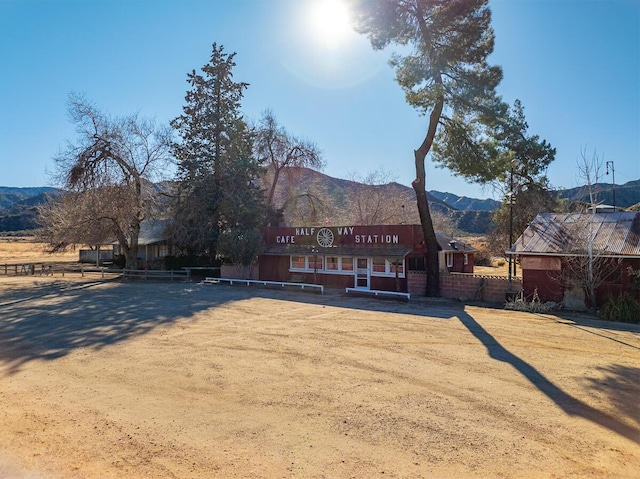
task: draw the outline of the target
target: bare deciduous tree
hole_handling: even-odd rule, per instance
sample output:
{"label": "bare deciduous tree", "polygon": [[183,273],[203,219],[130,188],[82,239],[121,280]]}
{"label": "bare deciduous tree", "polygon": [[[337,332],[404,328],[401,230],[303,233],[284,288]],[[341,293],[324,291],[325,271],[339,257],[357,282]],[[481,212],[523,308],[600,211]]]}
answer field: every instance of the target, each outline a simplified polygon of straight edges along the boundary
{"label": "bare deciduous tree", "polygon": [[405,204],[415,203],[415,199],[406,194],[404,189],[398,188],[397,194],[389,195],[389,188],[384,186],[394,181],[394,174],[381,168],[369,172],[363,177],[354,173],[350,173],[350,180],[357,183],[351,190],[352,192],[349,199],[349,208],[352,214],[350,223],[361,225],[396,224],[406,222]]}
{"label": "bare deciduous tree", "polygon": [[[302,168],[309,168],[321,171],[324,166],[321,152],[313,142],[293,136],[281,125],[277,121],[272,111],[266,110],[258,123],[254,143],[256,157],[267,167],[263,180],[266,186],[267,194],[267,204],[275,209],[282,208],[282,204],[277,208],[276,203],[276,189],[283,173],[286,169],[285,179],[289,185],[297,179],[296,172],[302,171]],[[291,198],[287,197],[283,199],[282,203],[287,203]],[[284,191],[291,191],[291,188],[285,188]]]}
{"label": "bare deciduous tree", "polygon": [[328,194],[323,187],[316,184],[312,184],[303,192],[297,192],[292,188],[291,193],[281,208],[285,222],[289,225],[303,226],[314,225],[328,221],[335,218],[336,211]]}
{"label": "bare deciduous tree", "polygon": [[168,127],[158,126],[154,121],[134,115],[123,117],[112,117],[100,111],[81,95],[70,94],[68,105],[69,117],[76,127],[76,138],[55,159],[57,169],[54,178],[67,193],[58,201],[41,210],[41,220],[44,226],[43,235],[53,248],[64,248],[73,244],[98,244],[107,240],[116,240],[125,258],[127,268],[137,267],[138,238],[141,222],[152,215],[154,209],[155,189],[152,182],[162,178],[171,159],[170,155],[171,133]]}
{"label": "bare deciduous tree", "polygon": [[596,293],[597,289],[616,275],[621,273],[620,267],[621,259],[607,255],[606,247],[595,237],[599,221],[598,215],[590,213],[574,213],[563,224],[564,228],[565,256],[563,257],[561,273],[554,279],[570,290],[582,290],[591,310],[595,312],[598,305]]}
{"label": "bare deciduous tree", "polygon": [[584,293],[591,310],[595,311],[597,304],[596,290],[614,275],[619,274],[621,261],[619,258],[613,258],[606,254],[606,245],[597,240],[597,233],[599,222],[597,210],[598,202],[598,194],[597,187],[599,180],[602,176],[602,161],[595,151],[590,158],[582,148],[578,162],[578,175],[587,187],[589,196],[589,204],[585,211],[571,215],[572,222],[565,222],[566,228],[565,235],[566,251],[567,255],[563,260],[562,273],[557,280],[567,287],[575,289],[580,288]]}

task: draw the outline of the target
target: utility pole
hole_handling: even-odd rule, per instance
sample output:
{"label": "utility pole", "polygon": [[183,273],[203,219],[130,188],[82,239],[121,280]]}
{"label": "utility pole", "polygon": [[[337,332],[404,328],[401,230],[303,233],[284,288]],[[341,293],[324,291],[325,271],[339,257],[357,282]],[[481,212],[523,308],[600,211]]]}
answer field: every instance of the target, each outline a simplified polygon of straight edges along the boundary
{"label": "utility pole", "polygon": [[615,177],[614,162],[612,161],[606,161],[606,175],[610,174],[609,173],[609,167],[611,168],[612,176],[613,187],[612,191],[613,197],[613,203],[614,213],[616,210],[616,205],[615,186],[616,188],[615,181]]}
{"label": "utility pole", "polygon": [[[511,249],[513,245],[513,206],[515,198],[514,197],[514,183],[513,179],[514,175],[514,168],[519,167],[519,161],[515,159],[511,160],[510,177],[510,190],[508,194],[509,204],[509,249]],[[508,263],[508,294],[512,296],[512,270],[515,276],[515,262],[512,254],[509,254]]]}

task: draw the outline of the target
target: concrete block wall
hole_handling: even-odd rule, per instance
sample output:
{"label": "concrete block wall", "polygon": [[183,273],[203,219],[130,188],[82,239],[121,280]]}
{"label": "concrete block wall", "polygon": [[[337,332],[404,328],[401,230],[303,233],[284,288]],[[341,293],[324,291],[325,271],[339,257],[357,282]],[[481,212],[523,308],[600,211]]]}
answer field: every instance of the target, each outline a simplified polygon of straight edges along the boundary
{"label": "concrete block wall", "polygon": [[409,271],[407,274],[407,285],[408,291],[411,295],[422,296],[425,294],[426,286],[426,273],[419,271]]}
{"label": "concrete block wall", "polygon": [[221,265],[220,277],[224,278],[239,279],[259,279],[259,268],[257,264],[254,264],[250,269],[248,266],[243,268],[243,271],[239,271],[238,267],[234,265],[226,264]]}
{"label": "concrete block wall", "polygon": [[[501,276],[478,275],[461,273],[440,274],[440,292],[442,297],[463,300],[461,301],[476,300],[500,303],[505,302],[508,288],[508,278]],[[522,280],[519,278],[512,278],[512,291],[519,292],[522,287]]]}

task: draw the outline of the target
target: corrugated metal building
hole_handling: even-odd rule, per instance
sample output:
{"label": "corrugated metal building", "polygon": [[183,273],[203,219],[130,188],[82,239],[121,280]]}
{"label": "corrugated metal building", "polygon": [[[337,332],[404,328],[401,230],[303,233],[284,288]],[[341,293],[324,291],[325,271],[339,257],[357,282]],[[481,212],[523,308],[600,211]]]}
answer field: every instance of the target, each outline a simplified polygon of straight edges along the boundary
{"label": "corrugated metal building", "polygon": [[568,263],[577,259],[585,260],[589,258],[589,254],[598,261],[607,259],[610,264],[615,264],[617,270],[609,275],[597,291],[598,302],[604,301],[610,295],[617,295],[624,291],[632,291],[628,268],[640,269],[640,212],[620,212],[598,213],[547,213],[539,214],[516,241],[508,253],[520,258],[525,294],[531,295],[536,287],[541,300],[562,301],[567,289],[566,278],[562,275],[567,271]]}

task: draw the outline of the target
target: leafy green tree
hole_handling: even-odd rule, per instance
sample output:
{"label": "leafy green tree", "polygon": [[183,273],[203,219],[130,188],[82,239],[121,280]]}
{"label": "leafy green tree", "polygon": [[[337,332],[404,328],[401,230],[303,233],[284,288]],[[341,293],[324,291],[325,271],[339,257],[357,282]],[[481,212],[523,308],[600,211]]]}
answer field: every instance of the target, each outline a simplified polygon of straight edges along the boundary
{"label": "leafy green tree", "polygon": [[477,170],[493,159],[485,141],[487,130],[507,109],[495,91],[503,76],[500,67],[488,65],[487,59],[494,47],[494,34],[490,24],[491,14],[486,0],[352,0],[356,24],[359,31],[367,35],[374,49],[382,49],[390,45],[402,46],[403,54],[392,57],[391,64],[395,69],[397,81],[405,93],[407,102],[429,118],[424,138],[414,153],[416,177],[412,184],[417,196],[417,204],[427,249],[427,296],[439,296],[438,246],[426,194],[425,159],[437,139],[439,149],[437,159],[456,172],[464,175],[469,168]]}
{"label": "leafy green tree", "polygon": [[206,253],[211,260],[215,257],[218,238],[221,232],[237,227],[250,228],[262,222],[264,207],[262,199],[263,193],[259,188],[257,180],[263,169],[253,155],[253,136],[240,111],[241,101],[248,84],[233,81],[234,55],[225,53],[224,48],[214,43],[209,63],[203,66],[202,73],[190,72],[187,80],[191,88],[187,92],[182,114],[171,122],[171,126],[176,130],[182,141],[174,144],[173,151],[178,162],[177,187],[173,209],[174,222],[172,233],[176,246],[191,254]]}
{"label": "leafy green tree", "polygon": [[217,247],[218,252],[225,260],[236,266],[241,278],[245,277],[247,272],[251,272],[251,267],[259,255],[265,250],[265,243],[261,232],[258,228],[248,229],[233,228],[222,232],[219,237]]}
{"label": "leafy green tree", "polygon": [[476,144],[482,161],[459,154],[460,145],[455,141],[442,141],[434,145],[434,159],[443,166],[454,171],[468,180],[483,184],[491,184],[499,188],[509,190],[510,174],[513,161],[517,162],[514,172],[518,178],[518,185],[535,185],[545,189],[549,189],[546,174],[548,166],[555,158],[556,151],[549,143],[538,136],[529,134],[523,107],[520,100],[516,100],[510,109],[503,107],[501,115],[489,119],[482,138]]}
{"label": "leafy green tree", "polygon": [[528,127],[521,102],[517,99],[508,114],[496,124],[492,139],[488,140],[491,144],[494,160],[487,169],[475,173],[477,182],[492,183],[503,195],[504,200],[500,208],[495,211],[493,221],[496,226],[491,234],[491,243],[495,248],[497,253],[502,253],[511,247],[509,243],[509,233],[513,230],[513,239],[517,238],[538,213],[556,211],[560,206],[557,196],[550,188],[546,174],[548,166],[555,158],[556,151],[549,143],[535,135],[528,134]]}

